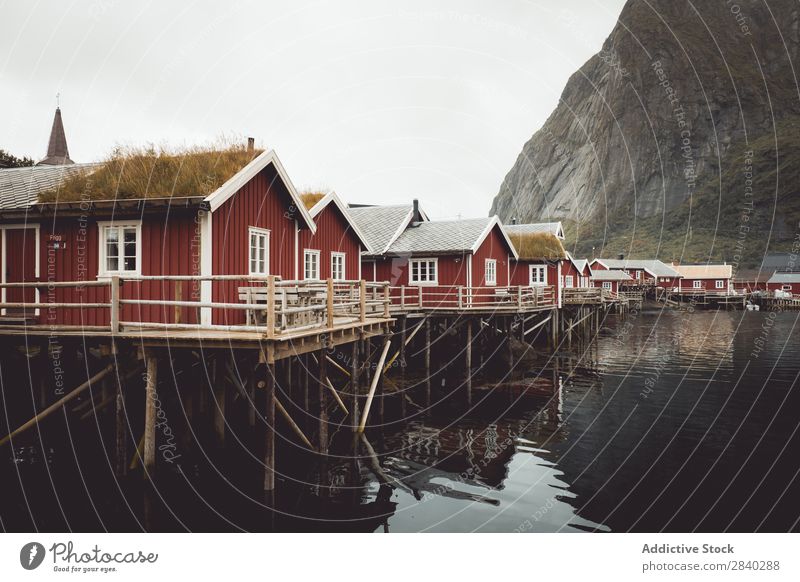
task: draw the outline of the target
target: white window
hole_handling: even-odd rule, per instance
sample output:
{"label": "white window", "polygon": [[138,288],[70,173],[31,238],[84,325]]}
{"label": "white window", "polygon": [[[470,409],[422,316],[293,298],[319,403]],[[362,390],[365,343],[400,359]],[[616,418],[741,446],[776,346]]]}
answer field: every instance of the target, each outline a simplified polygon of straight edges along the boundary
{"label": "white window", "polygon": [[529,286],[543,286],[547,285],[547,269],[546,265],[529,265]]}
{"label": "white window", "polygon": [[565,277],[565,288],[572,288],[573,286],[573,277],[572,275],[568,275],[566,276]]}
{"label": "white window", "polygon": [[486,259],[485,264],[485,285],[496,285],[497,281],[497,263],[495,259]]}
{"label": "white window", "polygon": [[438,263],[437,259],[412,259],[410,263],[409,284],[414,285],[436,285],[438,282]]}
{"label": "white window", "polygon": [[611,291],[612,289],[612,282],[608,281],[603,281],[602,283],[602,287],[603,289]]}
{"label": "white window", "polygon": [[345,263],[346,257],[345,253],[335,252],[331,252],[331,278],[334,280],[345,280]]}
{"label": "white window", "polygon": [[320,280],[320,251],[316,250],[306,249],[304,252],[304,280]]}
{"label": "white window", "polygon": [[249,271],[250,275],[269,275],[269,231],[264,229],[249,227]]}
{"label": "white window", "polygon": [[693,283],[693,288],[697,289],[702,288],[702,281],[698,280],[694,280]]}
{"label": "white window", "polygon": [[100,247],[99,276],[108,276],[114,274],[141,274],[141,221],[134,222],[99,222],[100,234]]}
{"label": "white window", "polygon": [[724,288],[724,284],[723,280],[716,280],[715,283],[715,288],[718,289],[722,289]]}

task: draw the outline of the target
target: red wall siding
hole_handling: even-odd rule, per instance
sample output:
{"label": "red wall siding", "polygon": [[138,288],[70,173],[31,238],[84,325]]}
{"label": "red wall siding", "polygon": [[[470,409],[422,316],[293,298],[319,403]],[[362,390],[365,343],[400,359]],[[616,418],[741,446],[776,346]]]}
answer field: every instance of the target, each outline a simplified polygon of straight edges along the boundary
{"label": "red wall siding", "polygon": [[[511,286],[529,286],[530,282],[529,269],[529,265],[535,264],[540,265],[545,263],[544,261],[524,260],[512,262],[511,279]],[[558,263],[549,262],[547,265],[547,285],[554,287],[555,294],[559,292]]]}
{"label": "red wall siding", "polygon": [[770,283],[765,286],[771,294],[778,290],[782,290],[784,285],[791,286],[791,292],[793,295],[800,294],[800,283]]}
{"label": "red wall siding", "polygon": [[722,289],[718,289],[714,286],[717,279],[680,279],[680,289],[694,289],[694,281],[698,280],[702,283],[700,289],[711,291],[727,291],[728,285],[728,279],[721,279],[724,285]]}
{"label": "red wall siding", "polygon": [[[273,167],[268,166],[246,184],[212,214],[212,274],[217,275],[248,274],[249,241],[248,230],[251,226],[270,230],[270,273],[291,281],[295,278],[295,218],[299,215],[284,184]],[[238,287],[245,286],[243,282],[235,281],[213,282],[212,297],[215,302],[239,303]],[[212,314],[213,324],[233,325],[245,323],[245,312],[241,310],[223,310],[215,309]]]}
{"label": "red wall siding", "polygon": [[[307,229],[302,230],[299,237],[298,270],[300,280],[304,278],[303,251],[307,249],[320,250],[320,278],[325,279],[331,277],[331,252],[341,252],[346,254],[345,261],[345,277],[349,280],[358,280],[361,246],[360,241],[339,209],[334,203],[329,203],[315,218],[317,232],[313,234]],[[364,277],[371,281],[372,270],[370,265],[369,274],[365,273]]]}
{"label": "red wall siding", "polygon": [[492,259],[496,260],[496,287],[508,286],[509,276],[509,255],[511,252],[504,239],[499,231],[500,227],[495,226],[480,246],[472,257],[472,287],[481,287],[486,286],[485,279],[485,260]]}
{"label": "red wall siding", "polygon": [[[615,293],[619,291],[619,285],[617,281],[611,281],[611,291]],[[598,288],[602,288],[603,286],[603,281],[591,281],[591,285],[594,287]]]}

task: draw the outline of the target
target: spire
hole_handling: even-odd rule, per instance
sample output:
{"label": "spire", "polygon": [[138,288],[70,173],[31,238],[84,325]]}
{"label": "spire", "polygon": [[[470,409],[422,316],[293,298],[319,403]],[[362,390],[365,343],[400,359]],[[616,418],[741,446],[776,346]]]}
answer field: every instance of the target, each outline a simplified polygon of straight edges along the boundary
{"label": "spire", "polygon": [[74,162],[70,159],[62,120],[60,107],[57,107],[55,113],[46,157],[36,165],[57,165],[74,164]]}

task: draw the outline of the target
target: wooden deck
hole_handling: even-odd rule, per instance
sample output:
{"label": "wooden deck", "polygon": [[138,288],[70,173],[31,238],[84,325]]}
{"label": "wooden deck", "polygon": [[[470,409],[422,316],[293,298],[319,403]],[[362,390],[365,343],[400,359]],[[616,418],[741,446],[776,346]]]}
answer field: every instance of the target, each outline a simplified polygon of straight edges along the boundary
{"label": "wooden deck", "polygon": [[528,313],[555,309],[558,304],[554,286],[495,286],[479,287],[457,286],[398,286],[389,288],[389,310],[391,314],[414,314],[436,313],[441,315],[454,314],[505,314]]}

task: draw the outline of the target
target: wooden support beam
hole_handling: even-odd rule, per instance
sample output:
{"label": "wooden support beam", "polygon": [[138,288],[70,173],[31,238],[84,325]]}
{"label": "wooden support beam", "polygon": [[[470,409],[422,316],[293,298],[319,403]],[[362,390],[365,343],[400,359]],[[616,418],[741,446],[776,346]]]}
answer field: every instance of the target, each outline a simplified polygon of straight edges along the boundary
{"label": "wooden support beam", "polygon": [[536,324],[530,328],[524,331],[523,338],[523,342],[524,340],[525,335],[526,336],[540,327],[551,321],[552,317],[553,316],[548,316],[547,318]]}
{"label": "wooden support beam", "polygon": [[143,461],[144,474],[145,478],[149,478],[155,468],[156,434],[156,419],[157,383],[158,361],[154,355],[148,353],[145,357],[146,364],[145,385],[145,421],[144,428]]}
{"label": "wooden support beam", "polygon": [[119,378],[116,384],[115,405],[115,473],[119,478],[127,474],[127,416],[125,403],[123,378]]}
{"label": "wooden support beam", "polygon": [[376,368],[376,372],[372,380],[363,413],[361,421],[358,426],[358,432],[363,433],[365,429],[366,424],[379,379],[382,373],[383,366],[391,344],[388,338],[384,341],[384,346]]}
{"label": "wooden support beam", "polygon": [[431,326],[429,318],[426,317],[424,321],[425,325],[425,351],[424,356],[426,380],[426,405],[430,407],[431,399]]}
{"label": "wooden support beam", "polygon": [[276,439],[275,420],[275,367],[274,363],[269,363],[264,366],[265,372],[265,376],[263,380],[265,393],[265,406],[264,415],[265,427],[264,450],[264,491],[273,491],[275,488],[275,443]]}
{"label": "wooden support beam", "polygon": [[352,417],[352,427],[353,431],[356,431],[358,427],[359,409],[359,404],[358,400],[360,368],[359,363],[359,347],[360,341],[356,341],[352,343],[351,371],[350,372],[352,395],[351,403]]}
{"label": "wooden support beam", "polygon": [[466,336],[465,359],[465,369],[466,377],[465,379],[467,395],[467,403],[470,407],[472,404],[472,349],[473,333],[472,320],[468,319],[466,323]]}
{"label": "wooden support beam", "polygon": [[341,398],[339,394],[331,382],[330,377],[325,377],[326,385],[330,391],[336,401],[339,408],[343,411],[345,415],[350,414],[345,404]]}
{"label": "wooden support beam", "polygon": [[225,445],[226,422],[226,389],[225,382],[220,378],[219,369],[219,363],[216,358],[211,363],[211,376],[210,380],[215,402],[213,408],[213,423],[214,433],[218,443],[223,446]]}
{"label": "wooden support beam", "polygon": [[314,447],[300,428],[292,418],[280,401],[274,396],[276,410],[277,409],[279,411],[289,425],[292,430],[309,449],[314,450]]}
{"label": "wooden support beam", "polygon": [[0,447],[4,444],[33,426],[57,410],[89,388],[95,383],[101,380],[109,373],[113,370],[113,365],[109,365],[80,385],[63,397],[36,415],[31,419],[4,437],[0,442]]}
{"label": "wooden support beam", "polygon": [[328,359],[324,349],[319,351],[318,362],[319,367],[318,376],[318,405],[319,403],[318,418],[319,425],[318,434],[318,449],[321,454],[327,454],[328,450],[328,421],[327,404],[326,383],[329,382],[326,366]]}

